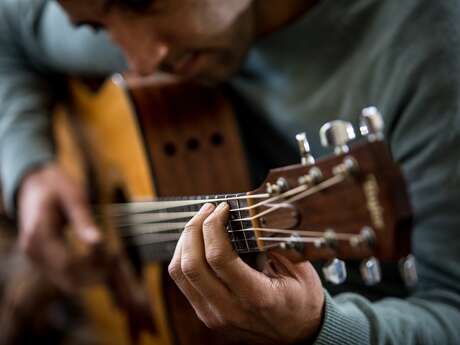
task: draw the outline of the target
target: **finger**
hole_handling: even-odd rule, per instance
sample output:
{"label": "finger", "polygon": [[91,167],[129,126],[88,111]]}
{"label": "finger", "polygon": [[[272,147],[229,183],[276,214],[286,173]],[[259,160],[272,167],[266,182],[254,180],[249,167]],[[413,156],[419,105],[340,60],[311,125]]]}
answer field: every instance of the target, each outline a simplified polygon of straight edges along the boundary
{"label": "finger", "polygon": [[227,222],[229,213],[229,206],[225,203],[221,203],[215,210],[205,221],[203,227],[204,242],[206,259],[209,265],[215,273],[226,285],[231,291],[237,295],[257,294],[256,289],[262,288],[269,283],[269,279],[263,274],[248,266],[237,254],[232,248],[225,226]]}
{"label": "finger", "polygon": [[187,280],[182,271],[181,266],[182,248],[183,236],[181,236],[176,246],[174,254],[172,259],[168,267],[169,274],[180,290],[182,292],[194,309],[199,318],[206,323],[206,322],[211,316],[211,312],[208,303],[204,299]]}
{"label": "finger", "polygon": [[299,282],[303,282],[308,281],[311,277],[313,273],[314,269],[310,262],[307,261],[303,262],[293,263],[286,257],[279,253],[274,251],[275,252],[269,252],[269,256],[272,264],[275,269],[277,278],[287,279],[290,278]]}
{"label": "finger", "polygon": [[[51,213],[48,218],[35,218],[38,212],[42,211],[44,207],[38,207],[32,211],[30,215],[35,221],[32,228],[27,227],[21,228],[19,240],[23,250],[32,261],[40,267],[48,278],[64,290],[71,293],[75,284],[75,277],[72,275],[73,271],[71,268],[72,259],[63,239],[58,233],[57,228],[58,224]],[[39,214],[47,214],[45,211]]]}
{"label": "finger", "polygon": [[61,198],[65,213],[68,217],[73,229],[79,238],[85,243],[92,245],[96,245],[100,243],[102,239],[101,234],[96,225],[92,216],[87,198],[79,191],[71,189],[73,190],[68,193],[61,193]]}
{"label": "finger", "polygon": [[210,204],[206,204],[200,211],[187,225],[184,230],[183,237],[181,257],[181,268],[183,273],[189,282],[199,294],[212,304],[216,305],[220,305],[223,300],[230,296],[228,291],[225,286],[210,268],[206,260],[203,239],[203,224],[215,208]]}

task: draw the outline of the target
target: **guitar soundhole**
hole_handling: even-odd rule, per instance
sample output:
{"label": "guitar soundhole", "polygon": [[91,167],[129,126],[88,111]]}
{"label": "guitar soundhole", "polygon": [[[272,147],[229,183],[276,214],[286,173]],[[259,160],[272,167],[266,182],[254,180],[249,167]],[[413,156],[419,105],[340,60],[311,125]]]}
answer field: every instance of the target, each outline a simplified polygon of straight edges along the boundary
{"label": "guitar soundhole", "polygon": [[191,138],[187,141],[186,145],[187,147],[190,151],[194,151],[198,150],[200,146],[200,142],[195,138]]}
{"label": "guitar soundhole", "polygon": [[220,133],[216,132],[211,137],[211,143],[212,145],[217,147],[222,145],[224,141],[224,137]]}
{"label": "guitar soundhole", "polygon": [[170,143],[166,143],[164,147],[164,151],[167,156],[173,156],[175,155],[177,151],[176,147],[173,143],[169,142]]}

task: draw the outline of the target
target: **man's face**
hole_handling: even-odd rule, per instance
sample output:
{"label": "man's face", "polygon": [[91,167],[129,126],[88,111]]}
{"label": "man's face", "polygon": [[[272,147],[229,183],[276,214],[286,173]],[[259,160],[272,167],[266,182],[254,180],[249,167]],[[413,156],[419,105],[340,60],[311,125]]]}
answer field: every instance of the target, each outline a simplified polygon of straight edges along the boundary
{"label": "man's face", "polygon": [[83,0],[58,0],[75,25],[86,24],[107,29],[112,38],[123,50],[132,70],[142,75],[148,75],[159,69],[189,78],[210,82],[217,82],[225,80],[237,70],[255,36],[253,6],[253,0]]}

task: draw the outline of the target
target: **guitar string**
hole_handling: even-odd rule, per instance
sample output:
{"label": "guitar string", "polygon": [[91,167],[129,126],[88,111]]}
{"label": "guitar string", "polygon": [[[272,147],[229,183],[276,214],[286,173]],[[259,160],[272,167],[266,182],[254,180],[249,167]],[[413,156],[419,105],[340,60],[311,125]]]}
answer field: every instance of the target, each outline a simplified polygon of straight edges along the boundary
{"label": "guitar string", "polygon": [[[300,193],[289,193],[288,195],[295,194],[292,197],[261,212],[255,214],[249,217],[243,218],[232,219],[231,222],[251,221],[271,213],[281,208],[287,204],[300,200],[332,186],[343,181],[344,177],[341,175],[337,175],[329,179]],[[198,212],[175,212],[174,211],[167,213],[153,214],[135,214],[130,217],[140,218],[142,221],[134,221],[117,224],[118,227],[129,227],[139,225],[148,224],[153,226],[157,224],[154,223],[166,224],[164,223],[159,223],[168,220],[174,220],[192,217]],[[234,209],[229,212],[239,211],[241,209]],[[129,218],[129,215],[125,216]]]}
{"label": "guitar string", "polygon": [[[174,201],[153,201],[148,203],[161,203],[161,204],[173,202],[176,204],[172,207],[165,207],[164,209],[168,208],[172,208],[184,206],[190,206],[208,203],[208,202],[223,201],[228,201],[239,200],[257,197],[258,199],[263,194],[257,195],[251,195],[247,194],[249,195],[235,197],[214,199],[203,199],[198,202],[196,200]],[[229,210],[232,212],[250,210],[278,200],[286,197],[300,193],[308,188],[305,184],[297,187],[275,196],[269,198],[265,200],[252,205],[246,207],[236,208]],[[148,213],[146,212],[155,211],[159,209],[154,209],[129,211],[130,207],[136,209],[138,202],[133,203],[119,204],[113,204],[109,205],[109,208],[114,208],[120,210],[126,209],[126,211],[115,214],[110,214],[114,217],[118,217],[134,215],[144,216],[151,215],[153,217],[159,213]],[[176,205],[177,202],[183,202],[188,204]],[[193,204],[189,204],[188,201],[192,201]],[[165,214],[170,214],[174,212],[169,212]]]}
{"label": "guitar string", "polygon": [[228,198],[217,196],[213,198],[196,199],[178,200],[149,201],[141,202],[136,202],[112,204],[101,207],[112,209],[119,212],[121,214],[128,214],[143,213],[162,210],[170,208],[199,205],[214,202],[214,203],[237,200],[252,199],[265,199],[271,196],[267,193],[263,194],[252,195],[246,194]]}
{"label": "guitar string", "polygon": [[[299,233],[306,236],[319,236],[325,233],[324,232],[307,230],[301,229],[296,230],[269,228],[256,228],[252,227],[250,228],[246,228],[234,230],[227,230],[227,233],[238,233],[260,231],[258,232],[278,233],[282,233],[294,235]],[[171,233],[165,233],[161,231],[154,231],[150,232],[142,232],[134,233],[136,232],[127,233],[122,235],[123,238],[139,237],[143,236],[159,234],[169,234]],[[177,230],[181,233],[184,227],[177,227],[169,231]],[[172,233],[173,235],[177,233]]]}
{"label": "guitar string", "polygon": [[[162,224],[151,224],[148,232],[142,232],[139,234],[131,234],[131,237],[135,238],[135,242],[142,244],[151,243],[149,244],[169,242],[176,240],[180,237],[180,232],[176,234],[172,234],[162,233],[163,236],[158,240],[158,232],[176,230],[181,231],[185,225],[185,223],[164,223]],[[317,243],[323,233],[319,232],[314,233],[314,232],[305,233],[305,230],[270,229],[274,232],[296,235],[294,238],[290,237],[262,237],[258,239],[270,239],[266,241],[274,241],[282,243],[304,242],[313,242]],[[271,208],[253,216],[252,218],[256,219],[259,214],[266,214],[274,211],[280,208],[284,204],[302,199],[342,181],[345,178],[339,174],[307,190],[284,201],[281,205],[279,204],[271,207]],[[247,248],[239,248],[239,250],[251,250],[247,244],[247,239],[231,239],[231,243],[237,243],[246,242]],[[151,240],[147,242],[139,238],[140,235],[144,237],[148,235],[157,237],[157,239]],[[251,227],[246,229],[231,230],[231,233],[251,231]],[[153,232],[151,226],[154,225],[160,225],[164,227]],[[269,229],[261,228],[257,228],[261,231],[270,232]],[[242,218],[234,221],[251,220],[247,219]],[[310,237],[301,236],[299,235],[307,235]],[[252,241],[256,241],[256,239],[249,239]],[[257,230],[254,227],[252,231]],[[201,202],[209,202],[204,200]],[[223,200],[230,200],[228,198]]]}
{"label": "guitar string", "polygon": [[[131,213],[125,213],[111,214],[111,216],[115,218],[128,217],[132,219],[141,219],[140,223],[150,223],[159,222],[167,220],[174,220],[192,217],[198,213],[198,211],[183,212],[181,211],[171,211],[164,213],[141,213],[137,212]],[[297,194],[305,190],[308,186],[303,185],[293,189],[280,194],[276,196],[255,204],[251,206],[247,207],[238,208],[230,209],[229,212],[238,212],[253,209],[267,204],[289,196]],[[129,226],[129,223],[122,223],[121,227],[122,226]],[[225,200],[232,200],[230,197]],[[202,203],[209,202],[207,201]]]}
{"label": "guitar string", "polygon": [[[259,231],[268,231],[273,232],[288,233],[296,235],[296,237],[284,236],[286,237],[261,237],[248,240],[255,241],[259,240],[286,243],[318,243],[318,240],[325,242],[324,233],[318,232],[314,233],[309,231],[298,230],[272,229],[268,230],[263,228]],[[145,234],[146,236],[151,235],[151,237],[161,237],[158,239],[147,240],[137,237],[132,243],[139,245],[159,244],[178,240],[182,234],[179,233],[169,233],[165,234]],[[342,233],[340,234],[335,234],[335,239],[339,241],[348,241],[354,237],[359,237],[359,234]],[[231,239],[230,243],[238,243],[245,242],[245,239]],[[305,236],[299,236],[304,233],[308,234]],[[242,248],[242,250],[250,249],[252,248]]]}
{"label": "guitar string", "polygon": [[337,175],[325,181],[308,189],[304,192],[298,194],[286,200],[282,203],[278,204],[267,209],[250,217],[245,218],[241,219],[234,219],[234,221],[251,221],[257,219],[273,212],[287,204],[303,199],[314,194],[332,186],[341,182],[345,179],[343,175]]}
{"label": "guitar string", "polygon": [[[180,239],[180,234],[161,234],[164,235],[172,235],[170,236],[166,236],[160,240],[152,240],[148,241],[144,240],[140,241],[138,240],[131,243],[141,246],[146,245],[150,245],[173,242],[172,241],[176,242]],[[249,248],[248,247],[244,248],[235,248],[236,251],[241,253],[254,252],[258,252],[266,250],[277,247],[278,247],[283,243],[271,243],[269,244],[265,244],[262,246],[257,245],[257,246]],[[231,240],[232,243],[237,243],[242,242],[245,240],[234,241],[236,240]]]}

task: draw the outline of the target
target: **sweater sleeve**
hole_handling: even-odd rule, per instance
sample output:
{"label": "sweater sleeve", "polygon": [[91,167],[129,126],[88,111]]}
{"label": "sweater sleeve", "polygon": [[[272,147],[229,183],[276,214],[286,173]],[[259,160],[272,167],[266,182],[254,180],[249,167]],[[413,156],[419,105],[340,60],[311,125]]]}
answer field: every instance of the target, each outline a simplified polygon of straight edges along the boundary
{"label": "sweater sleeve", "polygon": [[54,159],[54,150],[52,140],[51,112],[53,104],[62,90],[62,79],[55,76],[72,75],[102,77],[124,70],[126,65],[120,50],[110,41],[104,32],[97,33],[87,28],[77,29],[70,24],[66,15],[56,2],[43,0],[5,0],[0,2],[0,173],[2,184],[2,190],[6,211],[13,216],[15,211],[15,195],[22,180],[26,173],[37,166]]}
{"label": "sweater sleeve", "polygon": [[[385,115],[389,114],[386,119],[386,135],[395,159],[403,169],[412,205],[415,222],[412,237],[412,248],[416,261],[419,280],[416,287],[406,299],[387,297],[374,303],[355,293],[345,293],[332,298],[326,291],[326,304],[323,324],[315,344],[385,344],[389,345],[442,344],[460,344],[460,162],[460,52],[457,44],[460,34],[457,26],[447,20],[441,21],[432,15],[437,22],[429,27],[430,34],[408,35],[406,41],[403,33],[398,36],[398,46],[390,47],[396,52],[380,65],[386,76],[385,85],[380,87],[374,99]],[[426,11],[421,13],[428,17],[430,13]],[[383,69],[384,64],[391,68]]]}
{"label": "sweater sleeve", "polygon": [[51,90],[46,78],[40,75],[27,60],[26,52],[22,45],[26,43],[23,39],[25,34],[33,35],[25,31],[33,29],[35,20],[44,5],[44,1],[34,1],[26,11],[12,1],[7,0],[0,3],[0,169],[2,184],[2,191],[6,210],[11,215],[13,214],[15,193],[22,177],[33,167],[53,159],[53,150],[51,136],[49,115]]}

